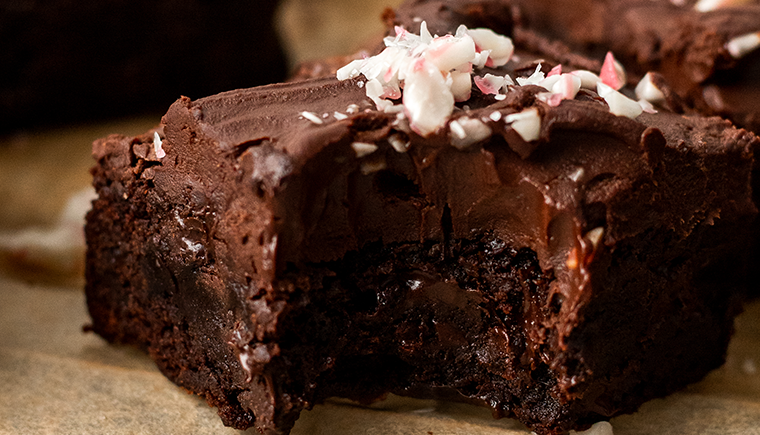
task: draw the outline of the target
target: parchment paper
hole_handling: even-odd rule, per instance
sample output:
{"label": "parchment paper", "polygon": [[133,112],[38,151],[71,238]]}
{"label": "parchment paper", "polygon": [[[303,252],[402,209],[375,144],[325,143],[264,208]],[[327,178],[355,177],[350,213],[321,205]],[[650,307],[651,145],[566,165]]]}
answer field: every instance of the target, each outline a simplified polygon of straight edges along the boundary
{"label": "parchment paper", "polygon": [[[109,345],[96,335],[82,332],[82,326],[88,322],[83,294],[79,288],[34,285],[0,276],[0,383],[3,387],[0,397],[0,434],[220,434],[237,432],[222,425],[214,410],[198,398],[187,393],[164,378],[145,355],[131,348]],[[737,321],[737,333],[733,340],[726,365],[710,374],[705,380],[665,399],[648,402],[637,414],[612,419],[614,434],[760,434],[760,374],[756,363],[760,360],[760,303],[753,303]],[[494,420],[486,409],[458,404],[393,397],[367,408],[347,401],[335,400],[304,413],[293,431],[294,435],[349,435],[362,434],[392,435],[526,434],[530,432],[512,419]]]}

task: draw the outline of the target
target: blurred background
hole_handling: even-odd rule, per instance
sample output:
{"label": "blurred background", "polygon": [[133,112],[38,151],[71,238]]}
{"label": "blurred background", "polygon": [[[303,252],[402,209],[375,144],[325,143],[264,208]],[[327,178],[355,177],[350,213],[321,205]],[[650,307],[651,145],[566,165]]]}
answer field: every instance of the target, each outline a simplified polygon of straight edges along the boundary
{"label": "blurred background", "polygon": [[224,0],[104,0],[93,2],[70,0],[1,0],[0,8],[0,134],[43,125],[63,125],[84,120],[99,120],[149,111],[162,111],[180,95],[197,98],[231,89],[283,81],[289,68],[301,61],[333,54],[345,54],[355,49],[372,34],[382,31],[379,16],[384,8],[400,3],[395,0],[256,0]]}
{"label": "blurred background", "polygon": [[112,133],[137,135],[157,125],[170,104],[183,94],[195,99],[227,90],[283,81],[302,61],[353,53],[384,31],[380,16],[385,8],[397,6],[402,0],[222,0],[102,0],[94,2],[71,0],[0,0],[0,199],[0,271],[19,273],[27,279],[46,280],[80,276],[83,245],[81,237],[81,219],[89,205],[91,142]]}

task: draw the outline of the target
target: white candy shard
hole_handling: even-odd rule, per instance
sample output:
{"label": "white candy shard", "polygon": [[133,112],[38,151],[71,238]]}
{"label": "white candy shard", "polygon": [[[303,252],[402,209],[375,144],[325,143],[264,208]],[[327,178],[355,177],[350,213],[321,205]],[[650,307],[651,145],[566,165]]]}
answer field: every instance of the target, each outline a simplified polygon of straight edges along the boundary
{"label": "white candy shard", "polygon": [[449,123],[451,134],[451,144],[458,149],[464,149],[491,136],[492,130],[484,123],[478,119],[466,117],[461,117]]}
{"label": "white candy shard", "polygon": [[166,156],[166,154],[162,147],[162,140],[158,132],[154,132],[154,138],[153,142],[154,148],[156,155],[156,157],[160,159]]}
{"label": "white candy shard", "polygon": [[545,79],[545,75],[541,70],[541,64],[539,63],[536,68],[532,75],[527,78],[519,77],[516,78],[517,83],[521,86],[532,85],[538,85]]}
{"label": "white candy shard", "polygon": [[307,111],[304,111],[300,113],[302,117],[312,122],[313,123],[318,125],[323,124],[323,120],[315,113]]}
{"label": "white candy shard", "polygon": [[353,78],[358,77],[361,73],[360,69],[366,61],[363,59],[352,61],[348,64],[338,70],[336,74],[338,80],[344,80]]}
{"label": "white candy shard", "polygon": [[474,41],[478,52],[489,52],[485,66],[492,67],[497,67],[505,65],[512,57],[514,50],[514,46],[511,39],[505,36],[497,34],[490,29],[482,28],[470,29],[468,32]]}
{"label": "white candy shard", "polygon": [[585,175],[585,171],[582,167],[578,167],[569,177],[572,181],[577,182]]}
{"label": "white candy shard", "polygon": [[540,86],[550,91],[556,82],[557,83],[560,79],[560,75],[549,75],[539,83],[537,84]]}
{"label": "white candy shard", "polygon": [[450,75],[451,81],[451,91],[456,102],[462,102],[470,99],[472,87],[472,80],[471,73],[467,72],[452,71]]}
{"label": "white candy shard", "polygon": [[472,38],[467,36],[457,37],[451,35],[435,38],[422,55],[442,72],[448,72],[472,60],[476,53],[475,44]]}
{"label": "white candy shard", "polygon": [[543,92],[535,95],[537,99],[546,103],[551,107],[555,107],[559,105],[563,99],[561,95],[550,92]]}
{"label": "white candy shard", "polygon": [[339,120],[343,120],[348,118],[349,117],[345,114],[335,111],[333,115],[335,119]]}
{"label": "white candy shard", "polygon": [[604,227],[597,227],[587,232],[584,238],[591,242],[593,248],[596,249],[600,243],[602,239],[604,232]]}
{"label": "white candy shard", "polygon": [[574,99],[581,87],[581,80],[579,77],[569,74],[561,74],[557,82],[552,86],[551,91],[552,93],[561,95],[561,99]]}
{"label": "white candy shard", "polygon": [[355,153],[357,158],[361,158],[373,153],[378,149],[377,145],[369,143],[361,142],[353,142],[351,145]]}
{"label": "white candy shard", "polygon": [[[514,48],[511,40],[488,29],[477,29],[469,30],[464,26],[460,26],[454,35],[434,36],[428,31],[427,24],[423,21],[420,26],[420,34],[416,35],[396,26],[396,35],[384,38],[386,49],[376,56],[353,61],[338,70],[337,77],[341,80],[356,78],[363,75],[366,80],[364,87],[367,95],[379,110],[389,113],[404,112],[412,130],[423,136],[432,134],[444,125],[454,109],[454,103],[468,100],[471,95],[473,66],[500,66],[510,61]],[[499,83],[493,83],[496,95],[512,83],[512,79],[507,76],[499,79]],[[395,104],[401,98],[401,106]]]}
{"label": "white candy shard", "polygon": [[404,139],[398,134],[393,134],[388,137],[388,141],[394,150],[400,153],[404,153],[408,151],[411,145],[410,141]]}
{"label": "white candy shard", "polygon": [[536,107],[530,108],[518,113],[509,114],[504,118],[506,123],[511,124],[511,127],[520,135],[522,139],[528,142],[538,139],[540,137],[541,123],[541,118]]}
{"label": "white candy shard", "polygon": [[601,78],[596,74],[590,71],[586,70],[576,70],[569,73],[580,78],[581,80],[581,88],[586,89],[595,90],[597,86],[597,83],[601,82]]}
{"label": "white candy shard", "polygon": [[422,21],[420,27],[420,40],[422,44],[430,44],[430,42],[432,42],[433,37],[430,33],[427,27],[426,21]]}
{"label": "white candy shard", "polygon": [[487,95],[492,94],[494,95],[499,93],[502,89],[507,87],[509,84],[507,80],[506,76],[498,76],[489,73],[482,77],[475,75],[474,80],[475,84],[482,93]]}
{"label": "white candy shard", "polygon": [[611,87],[601,82],[597,86],[597,94],[605,100],[609,107],[611,113],[618,116],[624,116],[632,119],[635,118],[641,114],[643,110],[639,103],[627,97]]}
{"label": "white candy shard", "polygon": [[732,39],[725,45],[727,50],[736,60],[755,50],[760,46],[760,31],[752,33],[739,36]]}
{"label": "white candy shard", "polygon": [[635,89],[635,94],[638,99],[653,103],[661,103],[665,101],[665,97],[661,90],[655,86],[652,80],[652,73],[648,72],[637,85]]}
{"label": "white candy shard", "polygon": [[737,6],[749,3],[753,0],[699,0],[694,7],[697,11],[702,12],[709,12],[718,9],[726,7]]}
{"label": "white candy shard", "polygon": [[492,121],[497,122],[502,119],[502,113],[498,111],[493,111],[489,116],[489,117]]}
{"label": "white candy shard", "polygon": [[644,112],[652,114],[657,113],[657,111],[652,104],[648,101],[641,99],[637,101],[639,102],[638,103]]}
{"label": "white candy shard", "polygon": [[407,76],[402,100],[412,129],[423,137],[433,133],[444,124],[453,111],[454,105],[454,98],[450,88],[441,73],[435,66],[421,58],[416,63]]}

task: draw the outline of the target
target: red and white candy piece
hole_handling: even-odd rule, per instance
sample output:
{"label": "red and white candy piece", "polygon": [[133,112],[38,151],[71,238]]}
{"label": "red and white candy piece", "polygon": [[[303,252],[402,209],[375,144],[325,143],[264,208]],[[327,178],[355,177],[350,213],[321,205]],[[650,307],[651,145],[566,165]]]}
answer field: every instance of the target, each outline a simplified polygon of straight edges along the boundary
{"label": "red and white candy piece", "polygon": [[402,101],[404,105],[406,115],[409,120],[411,129],[422,136],[427,136],[433,133],[444,124],[454,110],[454,97],[444,77],[438,68],[423,58],[419,58],[412,70],[407,72]]}
{"label": "red and white candy piece", "polygon": [[581,79],[575,75],[569,74],[560,74],[559,79],[552,85],[551,92],[554,94],[559,94],[562,99],[574,99],[581,87]]}
{"label": "red and white candy piece", "polygon": [[501,90],[505,89],[510,85],[514,84],[509,76],[498,76],[489,73],[482,77],[478,76],[474,77],[475,84],[482,93],[486,95],[494,95],[499,94]]}
{"label": "red and white candy piece", "polygon": [[156,155],[156,157],[160,159],[166,156],[166,154],[162,147],[162,140],[158,132],[154,132],[153,144]]}
{"label": "red and white candy piece", "polygon": [[755,50],[760,47],[760,31],[757,32],[750,33],[736,37],[728,41],[726,45],[726,49],[736,60]]}
{"label": "red and white candy piece", "polygon": [[[454,35],[434,36],[428,31],[426,23],[422,21],[419,35],[415,35],[400,27],[396,27],[396,35],[384,38],[386,49],[376,56],[353,61],[337,71],[337,79],[344,80],[363,75],[366,81],[358,82],[365,87],[367,96],[373,101],[378,109],[390,113],[403,112],[412,130],[423,136],[431,134],[444,125],[454,109],[454,103],[468,100],[471,94],[473,65],[499,66],[509,61],[514,49],[511,40],[488,29],[468,29],[461,25]],[[512,83],[510,77],[501,77],[496,84],[496,79],[477,79],[481,86],[494,88],[487,93],[494,93],[496,98],[504,97],[499,91]],[[400,97],[402,105],[394,104]]]}
{"label": "red and white candy piece", "polygon": [[489,51],[488,59],[485,66],[492,67],[497,67],[505,65],[512,57],[514,50],[514,46],[511,39],[505,36],[497,34],[490,29],[484,28],[469,29],[468,32],[474,41],[478,52]]}
{"label": "red and white candy piece", "polygon": [[475,44],[474,40],[470,37],[456,37],[452,35],[448,35],[435,38],[424,52],[423,56],[437,67],[441,72],[448,72],[472,60],[476,53]]}
{"label": "red and white candy piece", "polygon": [[626,80],[626,73],[623,67],[614,57],[613,52],[608,52],[605,57],[605,60],[602,66],[599,78],[604,84],[611,87],[616,90],[618,90],[625,86]]}
{"label": "red and white candy piece", "polygon": [[507,124],[511,124],[511,128],[515,130],[522,139],[528,142],[538,139],[540,137],[541,125],[541,117],[538,111],[534,106],[521,112],[505,115],[504,120]]}

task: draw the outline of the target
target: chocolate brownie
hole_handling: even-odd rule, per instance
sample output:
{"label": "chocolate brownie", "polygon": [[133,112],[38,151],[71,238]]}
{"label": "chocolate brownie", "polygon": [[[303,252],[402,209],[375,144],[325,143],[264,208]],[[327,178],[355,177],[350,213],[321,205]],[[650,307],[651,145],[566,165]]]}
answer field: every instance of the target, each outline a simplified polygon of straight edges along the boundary
{"label": "chocolate brownie", "polygon": [[568,2],[515,0],[507,2],[519,4],[525,24],[559,38],[575,49],[598,53],[612,50],[637,78],[650,71],[659,71],[681,96],[704,113],[724,116],[741,126],[760,133],[760,2],[732,0],[646,0],[588,0]]}
{"label": "chocolate brownie", "polygon": [[0,133],[43,125],[60,124],[144,113],[161,113],[181,95],[203,96],[234,88],[260,85],[282,80],[286,72],[285,57],[279,45],[272,21],[277,4],[276,0],[210,2],[199,0],[107,0],[92,2],[61,0],[36,1],[18,0],[0,2],[0,64],[2,68],[0,86]]}
{"label": "chocolate brownie", "polygon": [[[749,225],[756,215],[749,184],[755,136],[721,119],[679,115],[668,110],[668,99],[654,108],[615,91],[616,72],[596,75],[576,64],[600,64],[574,55],[564,66],[546,52],[530,52],[487,29],[436,28],[437,39],[414,19],[387,39],[390,51],[343,67],[338,76],[231,91],[198,100],[183,98],[173,104],[157,129],[138,137],[111,136],[94,143],[94,184],[99,194],[87,219],[87,296],[93,330],[111,341],[143,346],[166,376],[216,406],[224,423],[241,429],[254,426],[264,433],[288,433],[301,411],[336,395],[367,403],[391,393],[469,401],[491,407],[496,416],[514,416],[540,434],[559,434],[626,411],[697,380],[722,363],[743,282]],[[559,47],[540,37],[521,37],[544,47]],[[475,9],[469,9],[470,27],[480,26]]]}

